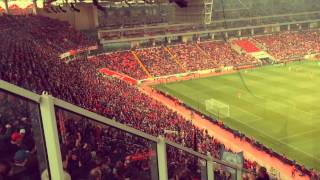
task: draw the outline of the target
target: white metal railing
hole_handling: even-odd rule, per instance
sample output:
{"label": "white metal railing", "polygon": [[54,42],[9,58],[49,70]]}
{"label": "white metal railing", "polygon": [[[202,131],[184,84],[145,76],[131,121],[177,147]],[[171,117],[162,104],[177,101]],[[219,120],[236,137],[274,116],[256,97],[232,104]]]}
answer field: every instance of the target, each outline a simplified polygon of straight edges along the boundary
{"label": "white metal railing", "polygon": [[176,143],[167,140],[162,137],[155,137],[138,130],[102,116],[53,97],[44,92],[41,96],[32,92],[11,84],[4,81],[0,80],[0,90],[5,91],[9,93],[34,102],[38,104],[40,108],[41,119],[43,126],[44,138],[46,147],[51,179],[54,180],[60,180],[64,179],[64,174],[62,162],[60,146],[56,119],[55,108],[60,108],[103,124],[132,134],[145,139],[151,142],[157,143],[157,156],[159,180],[168,180],[167,157],[167,146],[171,146],[182,151],[198,158],[206,161],[206,178],[209,180],[214,180],[214,163],[234,169],[236,172],[237,179],[242,179],[242,172],[246,172],[246,170],[232,164],[213,158],[209,155],[205,155],[188,148],[182,146]]}

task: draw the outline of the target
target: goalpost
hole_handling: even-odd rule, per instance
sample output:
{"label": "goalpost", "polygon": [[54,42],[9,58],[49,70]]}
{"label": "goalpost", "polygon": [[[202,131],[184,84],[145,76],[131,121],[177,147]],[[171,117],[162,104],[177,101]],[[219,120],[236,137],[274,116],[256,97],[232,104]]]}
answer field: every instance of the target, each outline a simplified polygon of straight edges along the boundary
{"label": "goalpost", "polygon": [[222,118],[226,118],[230,116],[230,110],[229,105],[217,100],[212,98],[212,99],[205,100],[205,103],[206,111],[208,111],[208,112],[216,115],[218,119]]}

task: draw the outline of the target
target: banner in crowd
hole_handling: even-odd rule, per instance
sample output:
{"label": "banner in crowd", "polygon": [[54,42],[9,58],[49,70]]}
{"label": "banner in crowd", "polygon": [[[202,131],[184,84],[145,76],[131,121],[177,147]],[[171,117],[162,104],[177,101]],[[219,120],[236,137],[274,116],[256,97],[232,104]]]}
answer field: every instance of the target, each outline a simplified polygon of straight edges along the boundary
{"label": "banner in crowd", "polygon": [[99,70],[99,72],[105,75],[113,77],[127,82],[130,84],[135,85],[137,84],[137,80],[126,75],[119,73],[115,71],[110,70],[107,68],[103,68]]}
{"label": "banner in crowd", "polygon": [[98,48],[98,46],[96,45],[92,46],[86,47],[85,48],[81,48],[76,50],[78,54],[79,53],[84,52],[84,51],[88,51],[97,50]]}
{"label": "banner in crowd", "polygon": [[178,131],[170,130],[165,129],[164,132],[166,134],[178,134]]}
{"label": "banner in crowd", "polygon": [[305,56],[304,57],[305,60],[320,60],[320,53],[315,53],[313,54],[309,54]]}
{"label": "banner in crowd", "polygon": [[59,56],[61,58],[59,59],[64,59],[70,57],[70,56],[74,56],[78,53],[77,52],[76,50],[71,50],[69,51],[64,53]]}
{"label": "banner in crowd", "polygon": [[160,78],[160,80],[165,79],[163,80],[168,79],[173,77],[177,78],[188,77],[186,76],[201,75],[208,74],[214,72],[215,72],[216,69],[209,69],[207,70],[191,71],[189,72],[176,74],[164,76],[157,77],[145,79],[139,80],[139,84],[142,83],[151,82],[155,80],[159,80]]}
{"label": "banner in crowd", "polygon": [[151,157],[155,157],[156,156],[156,152],[154,150],[150,150],[147,152],[142,153],[138,153],[131,155],[130,155],[125,158],[131,161],[134,161],[147,160],[151,158]]}
{"label": "banner in crowd", "polygon": [[174,76],[178,78],[183,77],[185,77],[191,74],[192,73],[182,73],[178,74],[165,77],[167,78],[172,77],[174,77]]}
{"label": "banner in crowd", "polygon": [[206,70],[203,70],[198,72],[200,75],[207,74],[214,72],[215,72],[215,69],[210,69]]}
{"label": "banner in crowd", "polygon": [[223,69],[223,71],[229,71],[233,70],[233,66],[225,66]]}
{"label": "banner in crowd", "polygon": [[98,49],[98,47],[99,46],[95,45],[93,46],[82,48],[75,50],[69,50],[69,51],[64,53],[59,56],[61,60],[62,59],[65,59],[71,57],[73,57],[79,54],[86,52],[90,52],[90,51]]}
{"label": "banner in crowd", "polygon": [[229,152],[223,149],[221,155],[221,160],[228,162],[232,164],[239,165],[237,166],[243,167],[244,159],[243,154],[242,152],[238,153],[235,153]]}
{"label": "banner in crowd", "polygon": [[66,134],[65,119],[64,114],[62,110],[59,110],[57,114],[57,118],[59,123],[59,131],[61,135],[62,141],[63,144],[66,140]]}

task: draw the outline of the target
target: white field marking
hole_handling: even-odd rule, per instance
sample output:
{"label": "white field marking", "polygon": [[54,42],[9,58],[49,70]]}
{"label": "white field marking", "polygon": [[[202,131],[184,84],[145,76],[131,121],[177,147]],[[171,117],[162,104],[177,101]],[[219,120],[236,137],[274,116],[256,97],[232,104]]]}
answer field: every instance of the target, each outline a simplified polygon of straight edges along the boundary
{"label": "white field marking", "polygon": [[294,138],[292,137],[297,137],[301,136],[315,132],[320,132],[320,129],[315,129],[317,130],[312,130],[303,132],[288,136],[279,138],[280,141],[287,139]]}
{"label": "white field marking", "polygon": [[[304,117],[309,117],[311,119],[315,119],[304,123],[305,124],[310,124],[309,122],[319,121],[318,119],[314,118],[316,116],[314,116],[315,114],[311,112],[308,112],[296,107],[295,103],[294,103],[290,101],[284,102],[285,103],[275,101],[275,100],[270,99],[266,101],[268,102],[264,102],[258,103],[256,105],[268,110],[271,111],[278,113],[282,113],[280,112],[272,110],[275,108],[267,108],[264,106],[262,105],[265,103],[270,103],[279,105],[283,107],[288,107],[290,104],[295,106],[293,107],[295,108],[288,108],[297,112],[298,112],[302,113]],[[296,120],[294,117],[298,116],[297,115],[296,113],[292,114],[289,114],[288,116]],[[301,122],[303,122],[302,120]]]}
{"label": "white field marking", "polygon": [[306,122],[310,125],[319,125],[320,123],[320,115],[318,114],[312,114],[311,119],[310,119]]}
{"label": "white field marking", "polygon": [[315,115],[313,114],[309,116],[307,120],[305,117],[303,121],[301,118],[301,123],[302,121],[304,125],[305,124],[309,126],[315,126],[320,124],[320,117],[319,115]]}
{"label": "white field marking", "polygon": [[[245,110],[244,110],[241,108],[235,107],[239,110],[252,115],[258,118],[255,118],[257,119],[245,123],[245,122],[237,120],[236,118],[233,118],[233,120],[238,121],[240,123],[253,129],[257,132],[258,132],[264,135],[281,144],[286,145],[286,146],[291,148],[295,150],[312,158],[316,159],[320,161],[320,159],[295,147],[289,144],[282,142],[280,137],[278,140],[271,136],[261,131],[254,127],[247,124],[248,123],[252,123],[258,121],[259,121],[263,118]],[[311,114],[300,109],[298,110],[304,113],[309,114]],[[282,105],[286,105],[291,103],[290,100],[288,104],[288,102],[284,103],[282,103]],[[272,101],[277,103],[275,104],[279,104],[280,103],[273,100],[268,100],[269,102]],[[263,105],[263,102],[255,105],[261,106],[262,103]],[[306,134],[311,132],[305,132],[302,134]],[[312,130],[315,131],[317,130]],[[296,107],[295,109],[297,109]],[[318,129],[317,131],[319,131]],[[286,139],[285,137],[284,139]]]}
{"label": "white field marking", "polygon": [[260,117],[258,118],[257,118],[253,120],[245,122],[242,123],[254,123],[262,120],[264,119]]}
{"label": "white field marking", "polygon": [[315,159],[319,161],[320,161],[320,159],[315,157],[314,156],[299,149],[289,144],[283,142],[277,139],[276,139],[273,137],[262,131],[261,131],[254,127],[244,123],[240,121],[236,120],[237,121],[242,124],[254,130],[259,133],[260,133],[269,138],[273,140],[274,140],[274,141],[287,146],[288,147],[289,147],[305,155]]}
{"label": "white field marking", "polygon": [[[263,119],[263,118],[255,114],[248,111],[242,109],[242,108],[237,107],[233,107],[229,110],[236,109],[237,109],[245,113],[246,114],[251,114],[247,117],[251,116],[256,117],[251,119],[255,119],[254,120],[246,122],[242,122],[245,123],[250,123],[258,121],[262,119]],[[232,114],[232,110],[231,113],[229,114]]]}
{"label": "white field marking", "polygon": [[[243,122],[236,119],[232,119],[234,120],[248,127],[249,127],[259,133],[260,133],[276,142],[277,142],[293,149],[303,154],[305,154],[305,155],[320,161],[320,159],[315,157],[314,156],[303,151],[289,144],[288,144],[276,139],[273,137],[267,134],[262,131],[258,130],[258,129]],[[191,93],[188,95],[199,94],[204,94],[202,93],[206,91],[202,91],[202,92]],[[267,101],[271,101],[276,102],[276,104],[280,103],[273,100],[268,99]],[[256,104],[256,105],[261,106],[262,103],[258,103],[260,104]],[[230,86],[233,88],[235,87]],[[303,111],[303,112],[308,113],[304,111]],[[260,96],[259,98],[261,98]],[[193,99],[192,97],[191,99]],[[290,103],[292,103],[291,101]],[[287,104],[289,104],[288,102]],[[301,111],[303,110],[299,110]],[[246,112],[248,112],[247,110]]]}
{"label": "white field marking", "polygon": [[[294,105],[294,110],[299,112],[303,114],[304,117],[309,117],[310,119],[306,122],[303,123],[309,125],[311,124],[309,123],[317,122],[319,121],[315,118],[313,113],[305,111],[299,108],[296,108],[294,102],[290,101],[279,102],[271,99],[267,97],[259,96],[256,97],[262,100],[262,101],[256,103],[255,105],[260,107],[268,111],[272,111],[276,113],[280,113],[282,112],[275,111],[274,108],[269,108],[264,105],[267,103],[271,103],[280,107],[287,107],[290,105]],[[189,96],[192,100],[200,102],[199,103],[199,104],[204,105],[204,103],[202,99],[199,101],[198,95],[200,95],[207,92],[211,92],[211,90],[210,89],[200,92],[196,92],[188,94],[187,96]],[[248,114],[252,115],[258,119],[258,118],[263,119],[262,117],[258,116],[251,112],[243,110],[242,108],[238,108],[237,106],[231,105],[232,108],[230,109],[232,115],[232,109],[235,108]],[[292,118],[296,120],[295,117],[297,116],[294,114],[289,114],[290,118]],[[250,121],[248,122],[244,122],[247,123],[256,122],[254,121]],[[207,99],[209,98],[205,98],[204,100]],[[315,120],[310,120],[313,119]]]}
{"label": "white field marking", "polygon": [[[275,111],[274,108],[270,108],[266,107],[266,103],[271,103],[271,104],[279,106],[280,108],[287,107],[291,104],[291,106],[296,103],[294,103],[290,101],[278,102],[267,97],[262,97],[258,96],[256,97],[260,99],[263,101],[258,102],[254,105],[259,106],[262,108],[268,111],[272,111],[276,113],[280,113],[282,112]],[[231,113],[232,115],[232,109],[237,109],[245,113],[245,114],[249,114],[249,116],[254,116],[256,120],[245,122],[242,123],[248,123],[255,122],[259,120],[263,119],[263,118],[249,111],[243,110],[243,109],[233,105],[230,106]],[[209,89],[201,92],[196,92],[188,94],[192,100],[199,101],[198,97],[195,95],[200,95],[206,92],[210,92],[210,90]],[[304,114],[304,117],[310,117],[310,119],[313,115],[312,113],[304,111],[298,108],[294,107],[293,109],[296,111],[300,111],[299,112]],[[290,114],[291,118],[294,118],[295,116],[294,114]],[[204,103],[201,99],[200,104],[204,105]],[[291,107],[290,109],[292,109]],[[314,121],[316,121],[315,119]],[[311,121],[307,121],[309,122]],[[307,123],[309,124],[311,123]]]}

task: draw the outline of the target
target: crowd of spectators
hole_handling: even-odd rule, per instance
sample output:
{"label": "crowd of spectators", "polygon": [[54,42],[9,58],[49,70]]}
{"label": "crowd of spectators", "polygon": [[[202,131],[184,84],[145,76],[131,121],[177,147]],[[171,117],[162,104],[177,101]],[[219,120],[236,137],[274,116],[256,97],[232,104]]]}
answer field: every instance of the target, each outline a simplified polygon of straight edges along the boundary
{"label": "crowd of spectators", "polygon": [[[78,59],[67,64],[61,61],[58,56],[61,51],[61,47],[77,49],[85,40],[84,36],[78,37],[81,41],[73,37],[74,33],[66,33],[70,28],[62,30],[59,21],[53,20],[39,16],[1,16],[0,21],[7,24],[7,32],[0,34],[1,45],[0,52],[1,64],[0,79],[4,80],[40,94],[45,90],[54,96],[79,106],[98,113],[132,127],[143,131],[154,136],[165,135],[171,140],[188,147],[197,147],[200,152],[210,152],[213,156],[218,157],[218,149],[221,144],[212,137],[201,130],[195,127],[181,116],[140,92],[137,88],[116,79],[107,79],[97,76],[97,66],[86,59]],[[90,137],[83,138],[90,132],[90,128],[79,128],[75,140],[63,147],[67,147],[62,150],[64,160],[64,164],[69,164],[65,168],[70,175],[79,179],[86,179],[88,174],[90,175],[93,170],[86,171],[82,170],[82,164],[77,161],[78,155],[71,152],[81,152],[86,142],[90,148],[94,148],[88,142]],[[38,28],[28,26],[29,21],[41,24],[56,24],[56,26],[42,26],[38,25]],[[72,121],[66,121],[65,126],[72,126]],[[84,172],[83,176],[73,172],[76,168],[78,172]],[[173,134],[166,134],[165,131],[178,132]],[[100,163],[90,166],[96,168]],[[194,129],[194,133],[189,133],[190,129]],[[60,38],[62,42],[54,42]],[[81,144],[76,138],[83,140]],[[68,128],[66,129],[73,130],[78,128]],[[19,28],[21,26],[26,26],[23,29]],[[74,48],[69,44],[75,44]]]}
{"label": "crowd of spectators", "polygon": [[309,53],[314,52],[319,52],[320,50],[320,33],[315,31],[305,31],[303,32],[281,32],[277,34],[255,37],[255,41],[256,40],[264,46],[266,47],[268,52],[277,59],[282,60],[284,59],[301,58]]}
{"label": "crowd of spectators", "polygon": [[251,64],[255,62],[255,59],[252,57],[244,54],[240,55],[234,50],[231,47],[227,42],[220,41],[218,42],[206,42],[200,43],[200,47],[210,54],[210,56],[218,62],[218,67],[225,66],[233,66],[240,65]]}
{"label": "crowd of spectators", "polygon": [[[240,55],[229,46],[228,43],[220,41],[221,42],[205,42],[198,44],[184,44],[168,46],[169,51],[173,53],[174,57],[171,57],[170,53],[163,47],[156,47],[139,49],[135,51],[139,59],[153,77],[156,77],[168,75],[172,75],[185,72],[182,68],[183,68],[189,71],[194,71],[211,69],[221,67],[251,64],[255,62],[254,58],[244,54]],[[137,79],[142,79],[146,77],[141,68],[133,58],[131,53],[126,51],[121,52],[117,52],[106,55],[101,55],[90,58],[94,60],[102,67],[108,67],[108,68],[128,75]]]}
{"label": "crowd of spectators", "polygon": [[132,77],[136,79],[146,79],[147,77],[146,73],[143,70],[133,55],[130,51],[123,51],[119,52],[115,52],[106,54],[103,54],[96,56],[91,57],[90,59],[97,67],[102,68],[107,68],[114,71],[125,74]]}
{"label": "crowd of spectators", "polygon": [[164,48],[165,47],[155,47],[153,48],[147,48],[136,50],[136,52],[139,58],[151,74],[152,76],[157,77],[161,76],[170,75],[181,73],[183,72],[183,69],[174,61],[170,55]]}
{"label": "crowd of spectators", "polygon": [[[111,78],[105,78],[97,74],[97,70],[101,65],[83,58],[67,63],[62,62],[58,57],[59,53],[63,52],[67,49],[76,49],[92,43],[69,26],[62,22],[39,16],[0,16],[1,27],[5,27],[0,35],[0,61],[0,79],[10,82],[39,94],[46,91],[56,97],[104,116],[149,134],[156,136],[162,135],[168,139],[204,154],[210,153],[214,158],[219,158],[221,147],[224,146],[207,132],[196,127],[189,121],[160,103],[142,93],[139,89],[120,80]],[[57,112],[57,119],[59,127],[59,136],[64,167],[73,179],[106,179],[102,177],[117,179],[148,179],[152,176],[153,160],[154,153],[152,144],[116,129],[84,119],[79,119]],[[168,158],[168,169],[177,170],[169,173],[171,179],[189,175],[195,179],[199,178],[199,169],[201,169],[201,162],[178,154],[182,152],[168,151],[168,156],[173,158]],[[194,46],[188,45],[178,45],[182,47],[170,47],[173,51],[186,61],[185,65],[194,70],[207,69],[210,61],[203,61],[208,58]],[[14,128],[10,136],[11,140],[21,139],[22,134],[26,132],[27,138],[32,131],[26,127],[21,128],[25,119],[23,115],[21,119],[15,124],[13,123],[9,125]],[[33,152],[34,142],[28,140],[26,144],[28,152],[21,153],[19,149],[8,152],[14,154],[13,160],[20,160],[26,153]],[[5,121],[1,120],[1,135],[5,134],[8,122],[16,122],[10,118]],[[141,160],[133,160],[129,157],[136,156],[142,153],[144,157],[147,153],[149,158]],[[136,171],[144,171],[145,175],[137,177]],[[12,155],[5,157],[12,161]],[[206,62],[204,66],[199,62]],[[230,176],[226,172],[224,176]]]}
{"label": "crowd of spectators", "polygon": [[218,62],[215,60],[211,58],[204,52],[199,48],[198,48],[196,44],[181,44],[177,45],[171,46],[169,48],[170,50],[181,63],[184,67],[186,69],[190,71],[194,71],[212,69],[218,67]]}
{"label": "crowd of spectators", "polygon": [[[170,52],[169,52],[163,47],[142,48],[134,51],[145,68],[153,77],[157,77],[177,74],[185,72],[185,70],[192,71],[204,70],[229,66],[248,65],[256,62],[254,58],[248,55],[243,54],[239,54],[231,48],[229,44],[220,40],[219,42],[204,42],[197,44],[182,44],[170,46],[167,47]],[[133,55],[130,51],[121,51],[119,52],[114,52],[91,57],[90,60],[93,60],[98,67],[105,68],[105,67],[132,77],[136,79],[144,79],[148,77]],[[174,57],[170,55],[171,51]]]}

